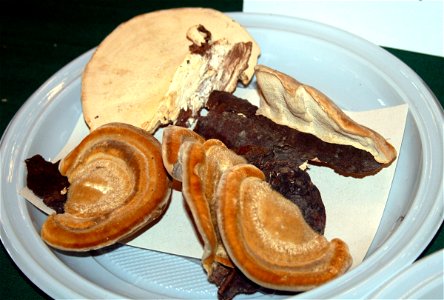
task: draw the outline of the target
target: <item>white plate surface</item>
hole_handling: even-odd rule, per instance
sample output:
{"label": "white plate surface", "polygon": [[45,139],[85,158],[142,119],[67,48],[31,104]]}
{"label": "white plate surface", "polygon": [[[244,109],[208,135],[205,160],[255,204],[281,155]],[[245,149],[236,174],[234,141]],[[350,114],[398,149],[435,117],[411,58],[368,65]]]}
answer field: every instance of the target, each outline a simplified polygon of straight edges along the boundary
{"label": "white plate surface", "polygon": [[[409,103],[409,111],[404,139],[393,184],[380,226],[367,256],[363,263],[340,278],[296,297],[313,298],[349,297],[356,298],[367,296],[370,292],[413,262],[432,239],[443,219],[443,136],[442,132],[443,112],[436,99],[418,76],[404,64],[381,48],[357,37],[333,28],[300,19],[252,14],[234,13],[230,15],[247,28],[260,44],[263,53],[259,62],[287,73],[306,83],[315,86],[333,98],[342,109],[359,111]],[[216,288],[209,284],[198,261],[124,246],[108,251],[82,255],[69,254],[51,250],[40,239],[39,230],[46,216],[19,196],[18,192],[25,184],[25,159],[38,153],[51,160],[62,148],[81,113],[80,98],[80,80],[83,69],[93,51],[89,51],[60,70],[35,92],[14,117],[2,138],[0,152],[1,173],[0,188],[1,239],[7,250],[21,270],[46,293],[55,298],[216,298]],[[284,297],[288,296],[256,294],[237,298]],[[365,216],[358,216],[357,222],[365,221]]]}
{"label": "white plate surface", "polygon": [[375,293],[371,297],[375,299],[444,299],[444,250],[440,250],[416,262],[398,274],[388,282]]}

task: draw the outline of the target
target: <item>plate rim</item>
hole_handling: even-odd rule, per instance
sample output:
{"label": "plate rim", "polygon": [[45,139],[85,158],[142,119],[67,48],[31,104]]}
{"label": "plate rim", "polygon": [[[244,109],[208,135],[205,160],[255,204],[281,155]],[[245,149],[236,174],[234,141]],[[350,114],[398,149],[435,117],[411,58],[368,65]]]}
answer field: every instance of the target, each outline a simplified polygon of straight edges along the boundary
{"label": "plate rim", "polygon": [[[371,296],[373,298],[396,298],[400,299],[417,298],[415,295],[418,291],[417,289],[423,288],[434,283],[436,279],[442,278],[444,274],[442,267],[444,253],[444,249],[441,249],[413,263],[405,268],[376,290]],[[412,276],[414,276],[415,283],[413,285],[407,284],[409,280],[412,280]]]}
{"label": "plate rim", "polygon": [[[249,23],[257,23],[259,18],[262,24],[261,28],[268,29],[265,24],[278,20],[278,24],[285,21],[292,23],[292,27],[298,26],[302,24],[305,26],[314,26],[319,29],[324,29],[330,31],[339,32],[343,35],[347,36],[382,55],[386,56],[395,61],[402,67],[409,76],[421,83],[420,89],[429,103],[428,108],[433,111],[431,107],[438,106],[438,101],[431,91],[418,75],[400,60],[385,50],[361,38],[339,29],[312,21],[291,17],[285,17],[276,15],[249,13],[227,13],[241,24]],[[71,295],[79,296],[75,290],[70,289],[61,283],[61,288],[66,290],[61,294],[53,289],[46,286],[41,285],[47,282],[41,280],[39,271],[30,267],[29,257],[23,258],[18,249],[20,245],[15,245],[11,244],[11,238],[5,228],[6,221],[2,217],[0,236],[5,248],[14,261],[25,274],[29,278],[41,289],[50,295],[65,296],[67,292]],[[406,261],[400,262],[399,254],[397,259],[375,273],[371,276],[364,274],[357,268],[343,275],[340,279],[347,288],[344,292],[349,295],[357,295],[357,288],[364,283],[352,286],[348,283],[358,276],[363,276],[367,277],[367,282],[376,285],[382,284],[375,274],[384,274],[386,280],[388,274],[394,276],[399,265],[407,265],[414,261],[420,253],[415,253],[422,251],[427,245],[433,237],[434,233],[431,237],[424,238],[422,244],[412,245],[415,251],[409,250],[409,257]],[[3,150],[6,144],[6,140],[11,140],[12,130],[18,126],[18,121],[23,115],[34,103],[36,98],[53,84],[59,75],[68,76],[70,71],[75,65],[84,60],[87,56],[91,55],[94,49],[92,49],[78,57],[66,65],[54,74],[38,89],[33,93],[18,111],[6,128],[2,136],[1,141],[0,155],[3,156]],[[363,262],[369,265],[373,264],[381,258],[390,253],[388,246],[398,241],[403,240],[403,236],[408,233],[402,223],[386,241],[391,243],[383,249],[376,249],[374,253]],[[435,234],[443,220],[442,211],[442,206],[438,202],[436,213],[422,224],[421,228],[425,228],[425,224],[432,227]],[[331,287],[334,282],[330,282],[317,289],[304,293],[304,296],[315,297],[321,293],[321,289],[325,290]],[[416,203],[416,206],[412,206],[409,212],[411,211],[416,214],[420,213],[420,203]],[[434,115],[435,120],[443,121],[443,117],[442,108],[440,115],[438,107],[437,111]],[[442,192],[442,181],[441,185],[437,187],[436,194]],[[26,211],[25,204],[22,203],[21,210]],[[102,288],[88,281],[95,288]],[[416,116],[416,121],[421,116]],[[252,26],[246,25],[247,29]],[[0,191],[2,182],[0,180]],[[120,295],[109,295],[120,297]]]}

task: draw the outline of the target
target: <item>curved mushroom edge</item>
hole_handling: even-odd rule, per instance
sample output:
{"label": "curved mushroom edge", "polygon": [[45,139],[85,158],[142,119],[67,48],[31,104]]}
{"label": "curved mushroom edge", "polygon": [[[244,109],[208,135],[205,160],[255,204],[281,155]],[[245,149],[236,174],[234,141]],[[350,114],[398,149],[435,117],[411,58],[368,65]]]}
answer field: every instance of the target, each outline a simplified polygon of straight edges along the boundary
{"label": "curved mushroom edge", "polygon": [[160,151],[160,143],[144,130],[123,123],[110,123],[93,131],[71,152],[60,163],[60,174],[67,176],[70,184],[68,191],[68,199],[65,205],[65,213],[50,215],[41,228],[41,236],[44,241],[55,248],[71,251],[86,251],[106,247],[128,237],[141,228],[152,222],[162,215],[170,198],[170,181],[164,169]]}

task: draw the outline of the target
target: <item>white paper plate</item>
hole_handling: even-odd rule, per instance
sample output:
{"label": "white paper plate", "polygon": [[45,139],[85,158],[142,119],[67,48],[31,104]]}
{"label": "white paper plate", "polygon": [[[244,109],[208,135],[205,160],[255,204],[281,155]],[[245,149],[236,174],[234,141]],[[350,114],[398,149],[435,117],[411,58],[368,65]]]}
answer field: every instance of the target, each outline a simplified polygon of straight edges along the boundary
{"label": "white paper plate", "polygon": [[[364,262],[340,278],[304,294],[303,298],[363,297],[414,261],[434,236],[443,219],[443,136],[442,132],[443,112],[436,99],[418,76],[404,64],[384,50],[357,37],[330,27],[298,19],[252,14],[235,13],[231,15],[248,29],[262,47],[260,62],[292,75],[304,82],[317,87],[336,100],[343,109],[359,111],[407,103],[410,107],[404,139],[392,188],[380,227]],[[80,100],[80,77],[84,67],[91,55],[91,50],[60,70],[32,95],[15,116],[2,138],[0,153],[1,171],[0,191],[1,239],[16,264],[32,281],[50,296],[57,298],[215,298],[216,288],[208,283],[199,261],[124,246],[104,253],[77,255],[50,250],[40,239],[39,230],[46,216],[18,196],[18,192],[25,184],[25,159],[37,153],[44,155],[48,159],[54,157],[65,143],[81,112]],[[286,297],[282,295],[267,295],[257,294],[249,297]],[[356,222],[365,222],[365,216],[357,216]]]}
{"label": "white paper plate", "polygon": [[371,296],[371,298],[378,299],[444,299],[444,250],[440,250],[416,262],[398,274]]}

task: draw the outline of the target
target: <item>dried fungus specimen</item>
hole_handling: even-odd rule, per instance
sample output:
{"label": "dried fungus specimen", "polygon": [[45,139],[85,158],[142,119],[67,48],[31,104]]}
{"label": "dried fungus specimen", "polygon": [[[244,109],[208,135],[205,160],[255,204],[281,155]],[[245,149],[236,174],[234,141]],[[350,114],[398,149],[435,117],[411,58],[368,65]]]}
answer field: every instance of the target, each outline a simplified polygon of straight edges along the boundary
{"label": "dried fungus specimen", "polygon": [[376,162],[380,163],[382,167],[388,165],[395,160],[397,153],[393,146],[389,143],[378,133],[356,122],[349,117],[325,94],[313,87],[303,84],[283,73],[263,65],[259,65],[255,68],[259,88],[261,93],[261,102],[257,114],[265,116],[276,123],[290,127],[302,132],[312,134],[321,140],[331,144],[348,145],[371,154]]}
{"label": "dried fungus specimen", "polygon": [[[245,160],[228,149],[220,141],[214,140],[210,140],[206,141],[195,133],[190,130],[176,126],[170,126],[164,129],[162,148],[163,156],[168,158],[164,163],[172,176],[176,179],[180,179],[182,183],[182,193],[192,214],[195,223],[204,242],[204,252],[202,258],[202,263],[205,269],[210,276],[215,265],[219,263],[229,267],[233,267],[231,261],[228,257],[222,243],[216,227],[215,202],[214,194],[220,177],[223,171],[227,168],[238,163],[245,163]],[[179,170],[182,174],[177,174]]]}
{"label": "dried fungus specimen", "polygon": [[[198,229],[205,243],[202,263],[210,279],[221,287],[225,287],[224,280],[237,272],[219,268],[220,264],[230,267],[238,268],[252,283],[248,285],[248,280],[240,279],[246,291],[253,292],[261,286],[273,289],[292,291],[300,291],[307,290],[333,279],[342,274],[350,267],[352,260],[346,244],[337,238],[329,242],[306,223],[299,207],[274,190],[265,181],[265,175],[257,168],[247,163],[244,158],[231,151],[220,141],[211,139],[202,143],[199,139],[190,140],[180,139],[184,141],[178,149],[171,150],[178,155],[177,159],[171,159],[181,166],[172,169],[182,170],[182,184],[183,194],[189,206]],[[189,135],[185,133],[184,129],[176,126],[165,127],[166,136]],[[166,141],[164,151],[168,152],[168,146],[175,144]]]}
{"label": "dried fungus specimen", "polygon": [[85,251],[105,247],[129,236],[143,226],[148,224],[160,216],[164,210],[168,201],[170,193],[170,184],[162,162],[160,144],[153,136],[142,130],[130,125],[119,123],[112,123],[100,127],[92,132],[71,152],[60,162],[60,174],[67,176],[70,183],[67,200],[64,207],[64,213],[50,215],[42,226],[41,233],[42,239],[50,245],[58,249],[74,251]]}
{"label": "dried fungus specimen", "polygon": [[69,183],[66,177],[61,175],[58,169],[59,165],[59,162],[54,163],[47,161],[40,155],[35,155],[25,160],[27,170],[27,187],[37,196],[42,199],[45,205],[51,208],[58,213],[64,213],[64,207],[67,197],[67,192],[69,187]]}
{"label": "dried fungus specimen", "polygon": [[153,133],[160,125],[175,121],[181,109],[189,109],[196,112],[203,106],[212,90],[234,91],[239,80],[247,85],[253,76],[260,50],[259,46],[245,28],[228,16],[216,10],[206,8],[190,7],[160,10],[139,15],[119,25],[100,43],[86,67],[82,79],[82,108],[85,121],[92,130],[109,122],[125,122]]}
{"label": "dried fungus specimen", "polygon": [[347,271],[352,262],[347,246],[341,239],[334,239],[329,242],[324,236],[317,233],[306,223],[298,207],[271,188],[269,184],[264,181],[265,177],[263,173],[253,165],[235,165],[224,173],[219,183],[217,196],[218,200],[218,226],[222,239],[230,257],[238,268],[251,280],[262,286],[272,289],[291,291],[303,291],[311,289],[335,278]]}

